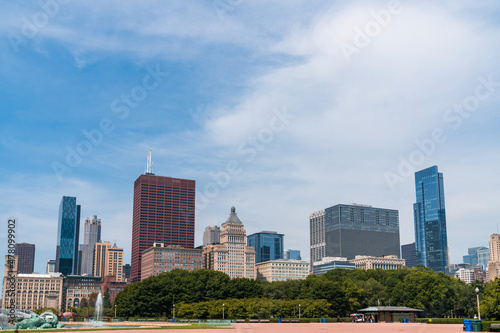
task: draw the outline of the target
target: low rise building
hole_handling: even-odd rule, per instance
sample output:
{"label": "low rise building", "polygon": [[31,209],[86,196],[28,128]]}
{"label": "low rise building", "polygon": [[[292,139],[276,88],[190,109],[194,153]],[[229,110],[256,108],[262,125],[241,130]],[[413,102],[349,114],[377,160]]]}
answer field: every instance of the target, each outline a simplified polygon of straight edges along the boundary
{"label": "low rise building", "polygon": [[3,283],[2,308],[7,309],[13,299],[16,309],[24,309],[33,311],[40,308],[52,307],[62,312],[64,307],[63,292],[63,277],[61,273],[38,274],[17,274],[17,256],[5,256],[5,267]]}
{"label": "low rise building", "polygon": [[109,293],[110,299],[111,304],[113,304],[116,297],[118,293],[124,290],[126,286],[127,286],[131,283],[123,281],[116,281],[116,277],[114,276],[106,276],[103,282],[100,287],[101,294],[104,295],[106,292]]}
{"label": "low rise building", "polygon": [[82,276],[70,275],[65,278],[64,287],[65,311],[70,307],[80,307],[81,300],[85,298],[88,300],[89,295],[93,293],[99,293],[102,281],[102,277]]}
{"label": "low rise building", "polygon": [[354,260],[351,260],[351,263],[355,263],[356,269],[362,269],[366,270],[370,269],[374,269],[393,270],[405,265],[405,259],[400,259],[394,255],[390,255],[381,257],[363,256],[356,256]]}
{"label": "low rise building", "polygon": [[319,276],[324,274],[328,271],[334,269],[356,269],[355,264],[349,261],[344,257],[325,257],[320,260],[313,262],[312,273]]}
{"label": "low rise building", "polygon": [[305,261],[293,260],[288,260],[280,259],[278,260],[273,260],[256,264],[255,265],[257,277],[257,280],[262,280],[270,282],[279,281],[296,280],[300,280],[305,279],[309,274],[310,269],[309,267],[309,263]]}
{"label": "low rise building", "polygon": [[141,281],[151,276],[156,276],[164,272],[169,272],[174,269],[182,269],[191,271],[203,268],[202,253],[201,249],[184,248],[179,246],[169,246],[165,247],[163,243],[154,243],[152,247],[142,253]]}

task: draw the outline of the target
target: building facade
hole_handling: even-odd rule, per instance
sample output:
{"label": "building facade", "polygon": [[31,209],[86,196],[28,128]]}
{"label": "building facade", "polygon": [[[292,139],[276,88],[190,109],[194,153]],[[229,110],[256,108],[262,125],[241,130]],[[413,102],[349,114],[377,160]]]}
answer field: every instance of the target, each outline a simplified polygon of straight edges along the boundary
{"label": "building facade", "polygon": [[152,247],[142,253],[142,258],[141,279],[143,280],[151,276],[156,276],[165,272],[169,272],[174,269],[180,269],[192,271],[203,268],[202,249],[195,249],[185,248],[178,246],[169,246],[165,247],[163,243],[154,243]]}
{"label": "building facade", "polygon": [[53,273],[55,272],[55,264],[56,260],[54,259],[49,259],[48,261],[47,259],[46,270],[46,274]]}
{"label": "building facade", "polygon": [[[39,274],[17,274],[17,268],[18,260],[17,256],[10,256],[14,258],[12,274],[13,281],[8,278],[9,266],[7,262],[9,256],[5,256],[5,266],[3,283],[2,308],[7,309],[10,305],[12,299],[16,309],[25,309],[33,311],[40,308],[53,307],[59,311],[63,311],[63,277],[61,273]],[[15,283],[15,289],[14,296],[7,292],[10,288],[6,287],[12,283]]]}
{"label": "building facade", "polygon": [[209,245],[203,248],[203,262],[204,268],[223,272],[227,274],[232,278],[238,277],[243,278],[255,279],[255,249],[246,245],[246,232],[242,223],[236,214],[235,207],[231,207],[231,212],[226,222],[221,225],[221,244],[217,245]]}
{"label": "building facade", "polygon": [[356,265],[348,260],[347,258],[343,257],[325,257],[320,260],[313,262],[312,271],[314,275],[320,276],[331,270],[336,269],[355,269]]}
{"label": "building facade", "polygon": [[203,234],[203,244],[204,246],[213,244],[217,244],[220,243],[220,227],[216,225],[212,227],[208,226],[206,227]]}
{"label": "building facade", "polygon": [[475,281],[474,274],[474,270],[470,269],[460,268],[455,273],[455,277],[464,282],[467,284],[469,284]]}
{"label": "building facade", "polygon": [[112,244],[109,242],[102,242],[94,244],[94,265],[93,274],[94,276],[103,278],[109,275],[116,277],[116,281],[120,282],[124,280],[123,273],[123,248],[118,248],[116,244]]}
{"label": "building facade", "polygon": [[490,261],[489,261],[487,269],[488,280],[491,281],[495,280],[499,276],[500,272],[500,234],[493,234],[490,236],[489,247]]}
{"label": "building facade", "polygon": [[305,261],[291,260],[278,259],[265,262],[255,263],[256,275],[257,280],[261,280],[271,282],[279,281],[296,280],[301,280],[306,279],[309,274],[310,268],[309,263]]}
{"label": "building facade", "polygon": [[56,255],[56,261],[55,270],[65,275],[78,275],[79,269],[79,249],[78,245],[79,241],[80,217],[81,206],[76,204],[76,197],[72,197],[64,196],[61,201],[59,209]]}
{"label": "building facade", "polygon": [[362,256],[358,256],[350,262],[355,264],[356,269],[362,269],[364,270],[373,269],[394,270],[400,267],[405,266],[405,260],[392,255],[382,257]]}
{"label": "building facade", "polygon": [[125,280],[128,281],[130,278],[131,269],[131,265],[129,264],[125,264],[123,267],[123,275]]}
{"label": "building facade", "polygon": [[96,243],[101,241],[101,219],[98,219],[96,215],[93,215],[85,220],[84,229],[84,240],[83,244],[80,244],[79,249],[81,253],[80,272],[81,275],[93,275],[93,260],[94,258],[93,253],[94,247]]}
{"label": "building facade", "polygon": [[416,252],[415,243],[409,243],[411,244],[406,244],[401,246],[401,258],[405,260],[405,266],[409,268],[417,266],[416,259]]}
{"label": "building facade", "polygon": [[247,237],[247,246],[251,246],[254,247],[256,254],[256,263],[266,262],[267,261],[283,259],[284,246],[283,245],[283,234],[279,234],[273,231],[264,231],[252,234]]}
{"label": "building facade", "polygon": [[414,206],[415,239],[416,247],[416,256],[418,265],[423,265],[437,272],[444,272],[449,263],[448,254],[447,233],[445,207],[443,174],[438,171],[438,166],[434,166],[415,173],[416,199]]}
{"label": "building facade", "polygon": [[487,271],[488,261],[489,263],[490,259],[489,247],[483,246],[484,247],[480,247],[477,251],[478,261],[478,266],[485,272]]}
{"label": "building facade", "polygon": [[476,247],[472,248],[468,248],[468,254],[464,256],[463,257],[463,262],[468,264],[477,265],[478,265],[478,256],[477,251],[482,247]]}
{"label": "building facade", "polygon": [[167,245],[177,245],[187,248],[194,248],[195,212],[195,181],[191,180],[157,176],[148,168],[147,173],[139,176],[134,184],[133,224],[132,237],[131,270],[131,282],[141,281],[142,253],[149,248],[156,242],[163,243]]}
{"label": "building facade", "polygon": [[297,250],[285,249],[283,255],[283,259],[290,260],[302,260],[300,250]]}
{"label": "building facade", "polygon": [[117,294],[125,289],[125,287],[129,285],[129,283],[124,281],[120,282],[116,281],[116,280],[115,276],[107,276],[103,278],[105,279],[101,285],[100,290],[102,295],[104,295],[107,291],[109,294],[110,298],[110,302],[113,304]]}
{"label": "building facade", "polygon": [[29,274],[33,273],[34,269],[35,255],[35,244],[25,243],[15,243],[15,253],[18,257],[18,263],[17,272],[21,274]]}
{"label": "building facade", "polygon": [[69,309],[69,307],[80,307],[81,300],[85,298],[88,300],[89,295],[93,293],[99,293],[102,281],[102,277],[82,276],[70,276],[65,277],[64,284],[64,290],[65,310]]}
{"label": "building facade", "polygon": [[354,259],[356,255],[382,256],[387,255],[400,255],[399,214],[397,210],[386,209],[354,204],[350,205],[339,204],[314,213],[310,215],[310,252],[311,264],[325,257],[345,257],[349,259]]}

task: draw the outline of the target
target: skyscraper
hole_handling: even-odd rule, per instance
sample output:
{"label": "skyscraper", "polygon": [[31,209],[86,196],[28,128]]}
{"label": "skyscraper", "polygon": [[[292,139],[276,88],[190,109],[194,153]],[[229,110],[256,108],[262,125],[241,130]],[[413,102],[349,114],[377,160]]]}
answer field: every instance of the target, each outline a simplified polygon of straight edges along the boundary
{"label": "skyscraper", "polygon": [[98,219],[96,215],[93,215],[85,220],[84,229],[84,240],[83,244],[80,244],[79,249],[81,253],[80,274],[83,275],[93,275],[93,255],[94,245],[101,240],[101,219]]}
{"label": "skyscraper", "polygon": [[220,227],[216,225],[212,227],[208,226],[206,227],[203,234],[203,245],[210,245],[216,243],[220,243]]}
{"label": "skyscraper", "polygon": [[35,244],[23,243],[15,243],[15,253],[18,257],[17,273],[24,274],[32,274],[34,270],[35,248]]}
{"label": "skyscraper", "polygon": [[231,212],[226,221],[221,226],[221,233],[220,244],[213,245],[209,245],[203,248],[203,264],[205,269],[220,271],[225,273],[232,278],[245,278],[256,279],[255,264],[255,248],[246,245],[246,232],[242,223],[236,213],[235,207],[231,207]]}
{"label": "skyscraper", "polygon": [[59,211],[56,254],[56,272],[60,272],[64,275],[79,275],[79,264],[78,260],[79,256],[79,249],[78,245],[79,241],[80,217],[81,206],[76,204],[76,197],[70,197],[64,196],[61,201]]}
{"label": "skyscraper", "polygon": [[355,204],[348,205],[341,204],[310,214],[310,248],[311,268],[313,263],[325,257],[344,257],[350,260],[354,259],[356,255],[361,255],[379,257],[390,255],[400,256],[399,215],[398,210],[375,208],[371,206]]}
{"label": "skyscraper", "polygon": [[406,260],[405,261],[405,266],[409,268],[417,266],[416,261],[416,256],[415,243],[413,242],[414,243],[406,244],[401,246],[401,258]]}
{"label": "skyscraper", "polygon": [[123,273],[123,248],[118,248],[116,244],[112,244],[106,241],[104,242],[99,242],[94,245],[94,260],[93,275],[97,277],[116,276],[116,281],[120,282],[124,280]]}
{"label": "skyscraper", "polygon": [[418,265],[423,265],[437,272],[445,272],[445,267],[448,266],[448,251],[446,222],[443,177],[443,174],[438,172],[438,167],[434,166],[415,173],[416,197],[416,202],[414,206],[415,237],[416,249],[416,257]]}
{"label": "skyscraper", "polygon": [[302,260],[300,250],[284,249],[283,259],[288,260]]}
{"label": "skyscraper", "polygon": [[283,259],[283,234],[279,234],[273,231],[264,231],[247,236],[247,245],[255,248],[256,254],[255,262],[258,263],[273,260]]}
{"label": "skyscraper", "polygon": [[179,245],[186,248],[194,248],[195,210],[195,181],[191,180],[157,176],[152,173],[151,162],[151,155],[149,154],[148,163],[146,174],[140,175],[134,183],[133,221],[131,263],[131,282],[141,281],[141,260],[142,252],[151,247],[155,242],[170,245]]}

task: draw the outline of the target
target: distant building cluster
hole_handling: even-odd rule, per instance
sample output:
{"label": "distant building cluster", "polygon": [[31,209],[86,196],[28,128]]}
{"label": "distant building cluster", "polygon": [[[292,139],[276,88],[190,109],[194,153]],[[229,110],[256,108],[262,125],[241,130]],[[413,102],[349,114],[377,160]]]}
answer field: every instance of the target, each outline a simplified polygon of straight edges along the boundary
{"label": "distant building cluster", "polygon": [[187,270],[208,269],[223,272],[233,278],[245,278],[263,280],[271,282],[304,279],[309,275],[322,275],[333,269],[374,269],[393,270],[403,266],[412,267],[423,264],[437,272],[444,272],[466,282],[494,280],[500,273],[500,234],[492,234],[489,245],[471,248],[461,264],[449,264],[443,178],[436,165],[415,173],[416,200],[413,209],[416,242],[400,245],[399,214],[397,210],[357,204],[339,204],[311,213],[309,219],[310,261],[303,261],[299,250],[285,249],[285,235],[276,231],[263,231],[247,235],[244,225],[238,216],[235,207],[231,208],[228,218],[220,225],[207,226],[203,233],[203,244],[195,249],[195,180],[158,176],[153,173],[150,152],[146,172],[135,179],[133,197],[131,264],[123,264],[124,249],[111,242],[101,240],[102,220],[93,214],[85,220],[83,242],[79,243],[81,205],[77,205],[76,197],[64,196],[60,202],[55,258],[47,261],[46,274],[34,274],[35,245],[26,243],[16,244],[15,255],[17,293],[12,299],[5,294],[5,277],[2,306],[15,302],[17,308],[34,310],[43,307],[53,307],[62,311],[78,306],[93,293],[109,293],[111,301],[129,284],[178,269]]}

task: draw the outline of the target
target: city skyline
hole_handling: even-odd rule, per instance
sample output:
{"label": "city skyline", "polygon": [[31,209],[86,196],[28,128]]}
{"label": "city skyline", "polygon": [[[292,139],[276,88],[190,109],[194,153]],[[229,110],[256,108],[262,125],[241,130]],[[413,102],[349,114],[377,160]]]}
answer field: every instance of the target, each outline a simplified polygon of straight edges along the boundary
{"label": "city skyline", "polygon": [[[489,236],[497,230],[499,192],[498,153],[500,83],[500,24],[496,19],[500,6],[496,2],[460,4],[450,1],[405,3],[391,13],[386,2],[346,3],[335,1],[244,2],[222,13],[210,3],[153,2],[149,5],[89,2],[61,3],[57,13],[31,37],[23,35],[23,25],[44,9],[37,2],[3,4],[0,23],[0,53],[6,64],[0,71],[2,86],[0,96],[4,111],[0,115],[0,155],[3,161],[0,175],[2,219],[18,217],[17,241],[36,244],[35,272],[44,272],[46,260],[54,258],[59,200],[64,196],[78,197],[82,216],[97,215],[102,220],[102,237],[124,247],[124,263],[131,263],[133,182],[144,170],[147,148],[152,147],[155,173],[162,176],[197,180],[197,198],[195,245],[201,245],[204,227],[224,221],[228,206],[238,206],[248,234],[271,229],[286,235],[286,248],[301,250],[303,260],[309,260],[308,214],[336,203],[357,203],[399,210],[401,245],[413,242],[414,172],[436,164],[445,174],[449,262],[458,263],[471,247],[487,245]],[[382,18],[388,21],[359,48],[365,30]],[[6,244],[6,230],[0,230],[0,245]],[[346,48],[357,51],[346,57]],[[77,15],[85,24],[71,20]]]}

